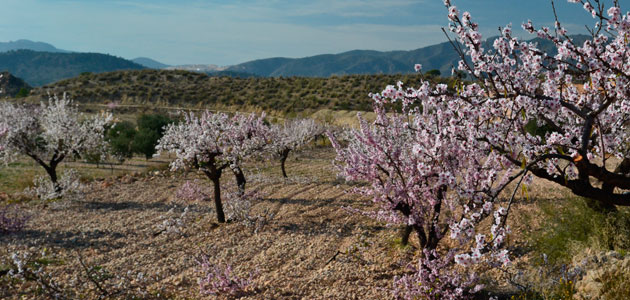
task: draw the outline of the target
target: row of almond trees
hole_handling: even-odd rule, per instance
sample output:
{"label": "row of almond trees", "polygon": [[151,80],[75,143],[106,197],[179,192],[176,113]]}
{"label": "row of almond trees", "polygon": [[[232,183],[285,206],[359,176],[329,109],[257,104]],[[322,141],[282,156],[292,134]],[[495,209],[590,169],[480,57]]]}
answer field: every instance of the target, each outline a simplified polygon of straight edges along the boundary
{"label": "row of almond trees", "polygon": [[[336,166],[347,179],[367,182],[357,191],[373,198],[379,210],[366,213],[391,224],[402,224],[415,233],[424,253],[414,273],[397,279],[395,291],[399,298],[448,299],[469,297],[483,288],[470,266],[483,264],[493,267],[510,265],[505,243],[509,230],[507,220],[514,197],[521,185],[529,184],[534,176],[550,181],[609,210],[630,205],[630,177],[629,170],[630,138],[627,126],[630,119],[630,14],[623,15],[617,1],[606,7],[603,1],[569,0],[580,4],[595,20],[596,26],[590,30],[591,38],[577,45],[558,19],[552,28],[537,29],[530,20],[522,25],[523,30],[553,43],[557,54],[551,55],[543,52],[533,43],[524,42],[513,35],[511,25],[502,28],[491,49],[485,49],[479,29],[468,12],[461,13],[449,0],[445,0],[450,30],[457,38],[451,42],[461,57],[457,70],[468,74],[470,81],[451,86],[422,80],[415,88],[400,82],[372,95],[376,120],[372,124],[360,118],[360,128],[353,130],[342,140],[329,133],[337,153]],[[221,207],[219,181],[224,170],[232,170],[243,192],[246,182],[242,169],[243,160],[267,148],[271,141],[280,146],[271,147],[283,157],[308,138],[294,138],[302,131],[284,128],[274,130],[264,125],[263,117],[206,113],[199,116],[187,114],[182,122],[168,127],[157,149],[177,154],[172,169],[199,168],[213,183],[219,223],[225,221]],[[101,125],[111,118],[103,115],[78,124],[60,109],[68,103],[56,98],[48,105],[41,105],[42,116],[35,123],[33,115],[6,104],[0,112],[0,158],[6,162],[15,152],[31,156],[47,170],[52,170],[65,157],[97,144],[102,134]],[[621,162],[615,170],[609,170],[606,163],[614,156]],[[499,197],[511,186],[507,199]],[[490,229],[480,225],[489,218]],[[51,126],[49,131],[41,131],[38,126]],[[450,249],[441,247],[448,238]],[[584,82],[580,90],[575,82]]]}
{"label": "row of almond trees", "polygon": [[[253,156],[265,157],[272,156],[280,159],[282,174],[286,177],[285,162],[290,152],[298,149],[324,133],[324,127],[310,119],[288,120],[282,124],[268,125],[264,120],[264,115],[212,113],[207,111],[198,116],[186,112],[181,122],[168,125],[165,129],[165,134],[156,148],[160,151],[167,151],[177,154],[172,164],[172,169],[193,168],[202,171],[214,183],[219,223],[225,221],[221,207],[219,180],[224,169],[230,169],[235,175],[240,192],[244,192],[246,179],[242,170],[243,160]],[[23,155],[30,157],[45,170],[50,180],[37,180],[44,187],[39,187],[38,196],[47,199],[62,196],[69,191],[73,183],[73,178],[60,178],[56,168],[68,157],[79,158],[87,154],[94,155],[107,155],[108,145],[104,137],[107,128],[113,121],[112,115],[105,112],[90,116],[84,116],[66,95],[60,98],[55,96],[37,106],[22,105],[6,102],[0,103],[0,161],[6,164]]]}

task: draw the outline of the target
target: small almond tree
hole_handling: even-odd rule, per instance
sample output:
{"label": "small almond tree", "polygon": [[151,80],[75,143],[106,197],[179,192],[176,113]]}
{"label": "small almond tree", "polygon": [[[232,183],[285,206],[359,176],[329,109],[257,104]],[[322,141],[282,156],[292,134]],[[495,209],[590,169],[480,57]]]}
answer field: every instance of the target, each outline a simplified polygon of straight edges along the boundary
{"label": "small almond tree", "polygon": [[285,178],[287,178],[285,167],[285,163],[290,152],[298,150],[305,145],[314,139],[315,137],[324,133],[324,127],[317,123],[311,119],[297,119],[285,121],[285,123],[281,125],[275,125],[271,127],[272,142],[270,146],[274,155],[280,159],[282,173]]}
{"label": "small almond tree", "polygon": [[169,124],[164,135],[157,144],[158,155],[163,151],[174,153],[177,157],[171,164],[171,170],[191,168],[199,170],[205,174],[213,183],[214,189],[214,198],[218,222],[225,223],[225,216],[221,200],[220,179],[223,171],[229,167],[235,175],[240,192],[244,192],[246,180],[241,168],[242,160],[264,149],[267,142],[266,134],[268,128],[263,122],[264,115],[260,116],[253,114],[246,116],[238,114],[231,117],[224,113],[214,113],[206,111],[199,118],[192,113],[186,114],[184,121],[178,124]]}
{"label": "small almond tree", "polygon": [[80,156],[86,153],[106,152],[106,144],[103,137],[106,125],[112,120],[111,114],[103,113],[89,117],[79,113],[77,108],[72,105],[72,101],[64,95],[61,99],[56,96],[51,97],[47,102],[42,102],[40,106],[15,105],[7,102],[0,103],[0,129],[4,134],[0,135],[0,161],[6,163],[14,160],[20,155],[26,155],[43,167],[50,178],[55,194],[59,195],[63,188],[58,182],[57,167],[68,156]]}

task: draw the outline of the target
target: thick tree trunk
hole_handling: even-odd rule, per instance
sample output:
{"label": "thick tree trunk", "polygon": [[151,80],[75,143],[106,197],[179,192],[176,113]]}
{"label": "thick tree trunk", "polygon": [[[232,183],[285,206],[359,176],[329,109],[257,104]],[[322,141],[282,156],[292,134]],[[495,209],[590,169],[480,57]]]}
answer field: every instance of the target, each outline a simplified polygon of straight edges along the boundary
{"label": "thick tree trunk", "polygon": [[56,172],[56,168],[61,161],[65,158],[65,155],[56,156],[58,155],[54,154],[49,164],[45,162],[40,158],[38,156],[31,153],[25,153],[30,157],[36,161],[39,165],[43,167],[49,176],[54,187],[56,193],[61,193],[62,189],[60,185],[59,187],[57,174]]}
{"label": "thick tree trunk", "polygon": [[225,216],[221,200],[220,183],[220,178],[221,177],[217,176],[211,179],[213,183],[214,187],[214,198],[215,206],[217,214],[217,221],[220,223],[225,223]]}
{"label": "thick tree trunk", "polygon": [[[438,191],[438,197],[439,201],[434,205],[433,210],[432,223],[425,229],[429,231],[427,232],[421,224],[407,225],[401,229],[401,245],[407,245],[409,241],[409,237],[412,231],[415,231],[418,237],[421,249],[436,250],[442,235],[445,231],[440,234],[439,219],[441,212],[441,204],[444,194],[446,191],[446,187],[441,187]],[[411,207],[401,202],[394,209],[399,211],[404,215],[408,217],[411,215]]]}
{"label": "thick tree trunk", "polygon": [[[612,204],[599,201],[596,201],[591,199],[587,199],[587,205],[591,208],[597,211],[605,213],[613,212],[617,211],[616,206]],[[613,173],[628,175],[630,172],[630,159],[625,157],[615,169]],[[604,192],[612,194],[614,192],[615,186],[609,183],[605,182],[602,185],[602,189]]]}
{"label": "thick tree trunk", "polygon": [[443,186],[439,188],[437,195],[437,201],[433,208],[433,212],[432,221],[429,226],[427,234],[428,236],[427,243],[425,248],[431,250],[436,249],[441,238],[439,232],[440,231],[439,226],[439,219],[441,212],[441,205],[445,194],[447,190],[447,186]]}
{"label": "thick tree trunk", "polygon": [[422,226],[415,224],[417,225],[413,226],[416,233],[418,237],[421,249],[423,249],[434,250],[429,248],[428,249],[428,245],[427,236]]}
{"label": "thick tree trunk", "polygon": [[[225,216],[221,200],[220,178],[222,174],[222,170],[226,167],[225,165],[218,168],[217,167],[213,158],[209,164],[208,164],[206,169],[202,169],[203,173],[213,182],[214,188],[214,197],[215,207],[217,215],[217,221],[220,223],[225,223]],[[195,164],[198,169],[199,165]]]}
{"label": "thick tree trunk", "polygon": [[61,187],[58,183],[58,179],[56,171],[56,164],[53,166],[44,166],[44,168],[49,176],[54,187],[55,191],[55,193],[59,193],[62,192],[62,188]]}
{"label": "thick tree trunk", "polygon": [[410,235],[413,230],[413,227],[409,225],[404,225],[406,226],[402,227],[400,232],[401,236],[401,244],[404,246],[408,245]]}

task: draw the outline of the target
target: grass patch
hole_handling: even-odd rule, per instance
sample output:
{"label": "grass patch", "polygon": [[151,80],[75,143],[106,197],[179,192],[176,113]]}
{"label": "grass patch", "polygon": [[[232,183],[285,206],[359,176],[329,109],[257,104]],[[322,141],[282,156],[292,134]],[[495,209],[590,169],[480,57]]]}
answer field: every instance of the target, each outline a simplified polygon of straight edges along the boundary
{"label": "grass patch", "polygon": [[571,198],[564,201],[548,202],[541,204],[540,216],[544,220],[540,229],[529,232],[527,237],[539,257],[544,253],[548,256],[549,263],[553,265],[570,263],[572,258],[577,254],[587,248],[606,250],[614,250],[623,254],[630,250],[630,212],[624,207],[615,212],[603,212],[590,208],[582,198]]}
{"label": "grass patch", "polygon": [[575,283],[572,281],[566,281],[561,279],[557,284],[553,286],[551,290],[548,290],[540,292],[528,291],[530,292],[524,292],[518,295],[512,297],[509,299],[516,300],[566,300],[573,299],[573,296],[576,292]]}
{"label": "grass patch", "polygon": [[[129,173],[162,170],[168,169],[168,164],[169,158],[165,156],[149,160],[139,157],[135,157],[126,161],[122,164],[118,164],[102,163],[98,165],[91,163],[87,163],[81,160],[74,161],[69,159],[63,162],[57,169],[57,174],[62,175],[66,169],[76,169],[80,175],[80,182],[87,183],[99,178],[103,178],[114,177]],[[18,161],[5,165],[0,165],[0,193],[6,193],[10,195],[15,195],[21,193],[25,188],[33,186],[33,180],[39,176],[47,176],[43,168],[27,157],[21,157]]]}
{"label": "grass patch", "polygon": [[4,192],[10,194],[12,194],[23,191],[24,189],[33,185],[33,181],[36,176],[44,175],[44,169],[39,170],[40,167],[33,164],[29,164],[28,162],[18,162],[16,163],[12,163],[7,166],[0,166],[0,192]]}
{"label": "grass patch", "polygon": [[149,165],[146,170],[147,173],[151,173],[156,171],[163,172],[170,170],[170,164],[168,163],[161,163],[157,164]]}

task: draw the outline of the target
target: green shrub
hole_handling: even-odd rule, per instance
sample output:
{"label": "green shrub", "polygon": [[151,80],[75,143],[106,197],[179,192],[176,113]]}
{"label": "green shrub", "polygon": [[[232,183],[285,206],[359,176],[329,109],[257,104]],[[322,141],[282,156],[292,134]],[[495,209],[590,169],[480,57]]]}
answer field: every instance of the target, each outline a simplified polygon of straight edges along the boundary
{"label": "green shrub", "polygon": [[165,127],[174,121],[167,116],[159,114],[143,114],[137,119],[138,131],[134,137],[133,150],[136,153],[144,155],[146,159],[150,159],[156,152],[155,148],[159,139],[163,136]]}
{"label": "green shrub", "polygon": [[18,98],[23,98],[28,96],[29,95],[29,91],[28,89],[23,87],[24,88],[20,88],[20,89],[16,95],[15,97]]}
{"label": "green shrub", "polygon": [[441,76],[441,72],[440,71],[436,69],[434,69],[427,71],[426,74],[427,75],[435,77],[437,77]]}
{"label": "green shrub", "polygon": [[121,161],[125,159],[131,158],[133,155],[133,145],[134,139],[137,133],[135,127],[132,122],[127,121],[123,121],[118,123],[107,131],[107,138],[112,154]]}

